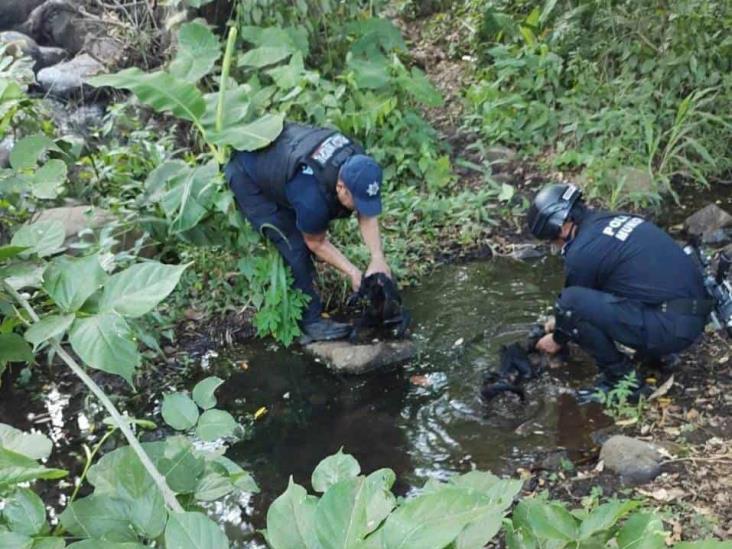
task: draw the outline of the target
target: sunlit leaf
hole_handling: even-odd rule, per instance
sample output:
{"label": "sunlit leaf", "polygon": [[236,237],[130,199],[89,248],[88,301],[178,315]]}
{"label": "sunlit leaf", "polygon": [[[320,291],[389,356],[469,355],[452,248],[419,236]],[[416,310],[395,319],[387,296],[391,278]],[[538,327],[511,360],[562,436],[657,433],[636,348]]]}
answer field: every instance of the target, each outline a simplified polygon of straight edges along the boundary
{"label": "sunlit leaf", "polygon": [[268,114],[250,123],[237,126],[231,126],[224,129],[220,132],[212,131],[208,133],[208,138],[214,143],[220,145],[229,145],[238,150],[245,151],[253,151],[264,147],[276,139],[280,134],[282,130],[284,118],[282,114]]}
{"label": "sunlit leaf", "polygon": [[31,186],[32,193],[36,198],[43,199],[53,199],[58,197],[62,190],[67,174],[67,165],[61,160],[55,159],[51,159],[36,171],[33,175]]}
{"label": "sunlit leaf", "polygon": [[41,466],[34,460],[26,456],[11,451],[4,448],[0,448],[0,491],[4,490],[11,486],[24,482],[40,479],[56,479],[61,478],[67,475],[67,471],[58,469],[52,469]]}
{"label": "sunlit leaf", "polygon": [[37,255],[43,257],[59,252],[64,242],[65,236],[64,224],[57,220],[50,221],[41,221],[28,225],[24,225],[12,236],[11,245],[16,246],[22,246],[28,248],[24,253]]}
{"label": "sunlit leaf", "polygon": [[217,401],[214,393],[219,386],[223,384],[223,380],[215,376],[211,376],[202,380],[195,385],[192,392],[192,396],[194,400],[201,408],[206,409],[212,408],[216,405]]}
{"label": "sunlit leaf", "polygon": [[197,436],[203,440],[209,442],[225,437],[229,437],[233,435],[238,425],[233,417],[228,412],[214,409],[210,409],[201,414],[196,430]]}
{"label": "sunlit leaf", "polygon": [[182,393],[173,393],[165,395],[161,409],[161,413],[166,423],[170,426],[177,430],[186,430],[192,428],[198,420],[199,416],[198,408],[191,398]]}
{"label": "sunlit leaf", "polygon": [[359,475],[361,469],[359,463],[353,456],[346,454],[341,449],[336,453],[322,460],[314,470],[311,477],[311,483],[315,491],[320,492],[324,492],[331,486],[343,480],[354,478]]}
{"label": "sunlit leaf", "polygon": [[160,199],[160,203],[170,223],[170,231],[174,233],[184,232],[195,227],[214,206],[213,200],[216,196],[217,185],[220,181],[220,175],[218,166],[214,160],[207,164],[179,172],[168,180],[166,184],[166,191]]}
{"label": "sunlit leaf", "polygon": [[63,256],[55,259],[46,270],[44,274],[44,283],[43,287],[56,304],[65,312],[74,312],[81,308],[88,298],[100,288],[107,277],[99,261],[99,256],[95,255],[79,258],[74,258]]}
{"label": "sunlit leaf", "polygon": [[50,315],[33,324],[25,332],[24,337],[28,342],[35,346],[40,344],[50,339],[58,337],[64,334],[72,324],[75,317],[72,313],[65,315]]}
{"label": "sunlit leaf", "polygon": [[15,532],[4,532],[0,531],[0,546],[4,549],[32,549],[33,543],[33,539],[27,535]]}
{"label": "sunlit leaf", "polygon": [[240,57],[238,63],[239,67],[247,66],[248,67],[260,68],[275,64],[288,58],[294,51],[292,47],[288,45],[281,45],[277,46],[264,46],[250,50]]}
{"label": "sunlit leaf", "polygon": [[9,157],[10,166],[16,170],[27,169],[35,167],[40,156],[46,151],[50,149],[59,150],[52,139],[42,134],[35,134],[23,138],[17,142],[11,151]]}
{"label": "sunlit leaf", "polygon": [[178,33],[178,48],[175,56],[169,68],[171,74],[176,77],[192,83],[196,82],[211,71],[221,54],[220,44],[214,33],[205,25],[197,20],[182,25]]}
{"label": "sunlit leaf", "polygon": [[267,513],[267,540],[272,549],[319,549],[314,527],[314,518],[316,507],[318,503],[318,498],[308,495],[305,489],[297,484],[290,478],[287,490],[274,501],[270,506]]}
{"label": "sunlit leaf", "polygon": [[15,290],[20,290],[26,288],[38,288],[42,286],[44,272],[47,266],[43,261],[24,261],[22,262],[14,262],[7,266],[0,269],[0,279],[2,279]]}
{"label": "sunlit leaf", "polygon": [[617,542],[620,549],[663,549],[666,547],[664,530],[662,521],[654,514],[650,513],[635,513],[626,520],[619,532],[617,536]]}
{"label": "sunlit leaf", "polygon": [[165,548],[176,549],[228,549],[229,543],[224,533],[218,525],[202,513],[194,512],[172,513],[165,530]]}
{"label": "sunlit leaf", "polygon": [[167,265],[153,261],[136,264],[110,277],[105,284],[99,304],[99,310],[103,312],[114,312],[129,317],[139,317],[151,311],[174,290],[179,281],[181,275],[188,265]]}
{"label": "sunlit leaf", "polygon": [[46,459],[50,456],[52,449],[52,441],[47,437],[40,433],[26,433],[11,426],[0,423],[0,446],[8,450],[35,460]]}
{"label": "sunlit leaf", "polygon": [[122,499],[106,495],[92,495],[77,500],[67,507],[59,517],[62,525],[70,533],[78,537],[91,538],[103,541],[117,542],[136,541],[137,537],[128,518],[130,503]]}
{"label": "sunlit leaf", "polygon": [[13,492],[5,501],[5,506],[2,511],[3,518],[8,526],[12,531],[30,536],[34,536],[40,533],[43,528],[46,524],[46,511],[43,502],[38,495],[28,489],[22,488]]}

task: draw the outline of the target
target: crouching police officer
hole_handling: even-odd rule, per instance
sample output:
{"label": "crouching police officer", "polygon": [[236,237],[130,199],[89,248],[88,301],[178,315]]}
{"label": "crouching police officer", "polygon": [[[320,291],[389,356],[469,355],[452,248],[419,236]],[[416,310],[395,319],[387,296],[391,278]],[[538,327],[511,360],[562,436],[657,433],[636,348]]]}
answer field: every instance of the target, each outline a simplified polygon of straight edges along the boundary
{"label": "crouching police officer", "polygon": [[655,360],[687,348],[701,334],[712,306],[703,284],[702,274],[691,258],[660,228],[638,216],[588,209],[583,202],[580,189],[571,184],[556,184],[545,187],[537,194],[528,213],[528,224],[533,236],[561,245],[565,263],[566,282],[555,306],[555,327],[537,343],[537,349],[554,354],[570,341],[575,342],[595,359],[600,372],[597,387],[579,392],[581,398],[588,399],[598,390],[606,392],[634,369],[629,357],[616,348],[615,341],[635,350],[637,356]]}
{"label": "crouching police officer", "polygon": [[312,341],[345,338],[350,332],[350,325],[321,318],[322,302],[314,286],[314,268],[311,253],[336,268],[349,277],[354,291],[361,285],[362,272],[326,237],[330,220],[350,216],[353,210],[357,212],[360,232],[372,258],[365,275],[377,272],[390,273],[383,254],[377,217],[381,212],[381,197],[382,170],[372,158],[366,155],[360,146],[336,130],[313,127],[287,122],[278,138],[265,148],[254,152],[236,152],[226,167],[226,176],[242,213],[255,229],[263,233],[273,242],[293,273],[295,288],[302,290],[310,299],[301,322],[302,330]]}

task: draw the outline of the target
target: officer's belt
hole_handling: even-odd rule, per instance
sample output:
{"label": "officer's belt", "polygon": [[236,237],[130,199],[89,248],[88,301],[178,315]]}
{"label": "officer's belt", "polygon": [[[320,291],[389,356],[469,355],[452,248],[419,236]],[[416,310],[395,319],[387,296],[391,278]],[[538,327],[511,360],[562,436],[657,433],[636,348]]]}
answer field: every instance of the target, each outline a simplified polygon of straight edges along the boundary
{"label": "officer's belt", "polygon": [[669,312],[684,315],[705,317],[711,313],[714,307],[714,301],[702,299],[673,299],[657,304],[656,308],[662,312]]}

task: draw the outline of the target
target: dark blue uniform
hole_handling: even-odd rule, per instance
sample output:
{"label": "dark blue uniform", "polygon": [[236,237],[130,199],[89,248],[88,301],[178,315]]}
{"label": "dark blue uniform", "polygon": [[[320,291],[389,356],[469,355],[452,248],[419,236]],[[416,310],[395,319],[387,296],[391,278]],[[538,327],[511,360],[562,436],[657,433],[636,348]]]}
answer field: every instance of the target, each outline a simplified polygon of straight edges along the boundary
{"label": "dark blue uniform", "polygon": [[[263,231],[274,244],[292,270],[295,287],[311,297],[309,303],[303,314],[303,321],[307,323],[318,319],[322,311],[322,303],[313,283],[315,271],[310,251],[305,242],[302,233],[317,234],[326,231],[331,220],[331,214],[322,188],[310,168],[304,165],[300,166],[296,174],[285,184],[285,194],[289,203],[289,207],[272,200],[257,183],[252,173],[256,173],[257,153],[247,152],[236,152],[227,166],[226,175],[241,212],[257,231]],[[273,225],[278,231],[273,230],[264,225]]]}
{"label": "dark blue uniform", "polygon": [[707,299],[701,273],[693,261],[666,233],[650,222],[632,215],[606,212],[590,211],[579,224],[576,235],[564,248],[566,283],[557,303],[557,329],[553,338],[562,345],[569,340],[575,341],[595,358],[599,368],[612,376],[612,366],[623,363],[624,357],[615,346],[616,341],[635,350],[642,356],[656,358],[685,349],[700,335],[706,322],[705,315],[684,310],[692,301]]}

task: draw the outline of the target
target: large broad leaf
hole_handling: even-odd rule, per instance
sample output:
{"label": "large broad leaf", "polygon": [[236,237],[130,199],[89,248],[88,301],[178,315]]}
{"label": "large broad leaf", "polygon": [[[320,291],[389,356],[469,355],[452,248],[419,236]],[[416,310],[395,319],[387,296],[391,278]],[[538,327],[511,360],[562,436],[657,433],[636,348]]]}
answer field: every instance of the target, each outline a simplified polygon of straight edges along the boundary
{"label": "large broad leaf", "polygon": [[241,26],[241,33],[242,39],[259,47],[264,46],[288,46],[294,51],[296,50],[304,56],[307,56],[309,51],[308,36],[308,32],[306,28],[301,26],[291,27],[275,27]]}
{"label": "large broad leaf", "polygon": [[201,513],[195,512],[172,513],[165,530],[165,547],[171,549],[228,549],[229,543],[224,533],[217,524]]}
{"label": "large broad leaf", "polygon": [[214,160],[205,165],[180,172],[169,180],[167,185],[168,189],[160,201],[166,216],[170,222],[170,231],[174,233],[183,232],[194,228],[213,207],[219,180],[219,168]]}
{"label": "large broad leaf", "polygon": [[284,60],[294,53],[293,47],[289,45],[278,45],[276,46],[264,46],[250,50],[240,57],[238,63],[238,67],[249,67],[260,68],[275,64]]}
{"label": "large broad leaf", "polygon": [[494,508],[496,513],[502,514],[502,511],[493,505],[487,503],[475,492],[448,485],[442,489],[407,501],[388,517],[383,527],[383,545],[392,549],[408,549],[414,547],[425,549],[441,549],[455,540],[467,525],[485,517],[490,508]]}
{"label": "large broad leaf", "polygon": [[233,417],[228,412],[214,409],[210,409],[205,411],[200,417],[196,430],[196,434],[204,441],[211,442],[221,438],[233,436],[238,425]]}
{"label": "large broad leaf", "polygon": [[12,362],[23,362],[32,363],[34,360],[34,356],[30,347],[26,341],[22,337],[17,334],[11,333],[6,334],[0,334],[0,366]]}
{"label": "large broad leaf", "polygon": [[192,396],[197,405],[204,409],[215,408],[217,401],[214,394],[217,388],[224,383],[222,379],[215,376],[210,376],[197,383],[192,392]]}
{"label": "large broad leaf", "polygon": [[47,266],[43,261],[23,261],[13,263],[4,268],[0,268],[0,279],[2,279],[9,285],[16,290],[20,290],[24,288],[38,288],[42,286],[43,278],[43,274]]}
{"label": "large broad leaf", "polygon": [[315,527],[318,540],[324,549],[343,549],[355,547],[371,532],[376,529],[393,508],[395,504],[395,498],[389,490],[395,479],[393,472],[385,469],[374,472],[366,478],[362,476],[341,481],[329,488],[318,503],[315,514]]}
{"label": "large broad leaf", "polygon": [[1,448],[0,449],[0,491],[4,490],[11,486],[24,482],[40,479],[56,479],[61,478],[67,475],[67,471],[56,469],[51,469],[41,466],[34,460],[23,455]]}
{"label": "large broad leaf", "polygon": [[40,533],[46,524],[46,511],[42,500],[32,491],[28,489],[23,488],[15,491],[6,499],[2,513],[7,525],[12,531],[30,536],[34,536]]}
{"label": "large broad leaf", "polygon": [[198,408],[191,398],[181,392],[165,395],[162,406],[161,411],[163,418],[167,424],[177,430],[186,430],[192,428],[198,420],[199,416]]}
{"label": "large broad leaf", "polygon": [[403,81],[403,86],[407,91],[411,95],[418,101],[423,104],[430,107],[438,107],[442,105],[444,101],[440,93],[422,71],[413,66],[410,77],[405,77]]}
{"label": "large broad leaf", "polygon": [[[149,546],[148,546],[133,542],[125,542],[121,543],[98,540],[85,540],[71,544],[66,549],[149,549]],[[34,545],[33,549],[37,549]]]}
{"label": "large broad leaf", "polygon": [[174,177],[187,172],[191,169],[184,161],[175,159],[164,162],[150,172],[145,182],[145,190],[151,202],[159,202],[163,196],[168,182]]}
{"label": "large broad leaf", "polygon": [[274,501],[270,506],[267,513],[267,532],[266,536],[268,544],[274,549],[315,549],[319,547],[314,528],[314,517],[319,498],[308,495],[305,489],[297,484],[290,478],[287,490]]}
{"label": "large broad leaf", "polygon": [[22,226],[14,235],[11,241],[12,246],[22,246],[28,248],[24,253],[37,255],[43,257],[53,254],[59,251],[64,243],[65,235],[64,225],[58,220],[41,221],[28,225]]}
{"label": "large broad leaf", "polygon": [[43,199],[55,199],[62,192],[64,183],[67,175],[67,165],[61,160],[55,159],[51,159],[34,173],[31,182],[31,191],[36,198]]}
{"label": "large broad leaf", "polygon": [[361,58],[349,56],[347,63],[348,67],[353,70],[356,82],[359,88],[368,89],[380,89],[389,85],[390,79],[388,61],[384,56],[375,56],[371,58]]}
{"label": "large broad leaf", "polygon": [[171,293],[178,283],[181,275],[188,265],[167,265],[152,261],[134,265],[110,277],[104,285],[104,289],[99,304],[99,310],[103,312],[115,312],[128,317],[139,317],[149,312]]}
{"label": "large broad leaf", "polygon": [[504,514],[498,507],[486,507],[481,516],[470,523],[461,531],[455,542],[455,549],[467,549],[482,548],[499,533],[502,523]]}
{"label": "large broad leaf", "polygon": [[16,170],[27,169],[35,167],[40,156],[46,151],[50,149],[59,150],[53,141],[48,137],[42,134],[35,134],[26,137],[18,141],[11,151],[9,157],[10,166]]}
{"label": "large broad leaf", "polygon": [[265,147],[277,138],[280,134],[282,130],[284,118],[282,114],[268,114],[250,123],[237,126],[230,126],[225,128],[220,132],[212,131],[208,132],[208,139],[212,142],[218,145],[229,145],[238,150],[247,151],[252,151]]}
{"label": "large broad leaf", "polygon": [[130,503],[122,499],[106,495],[92,495],[77,500],[67,507],[59,517],[62,525],[69,533],[82,538],[92,538],[103,541],[118,542],[133,542],[138,540],[129,519]]}
{"label": "large broad leaf", "polygon": [[0,532],[0,546],[4,549],[31,549],[33,545],[33,539],[27,535],[15,532]]}
{"label": "large broad leaf", "polygon": [[524,484],[521,480],[507,479],[501,479],[489,472],[479,471],[473,471],[457,476],[450,479],[449,483],[455,486],[468,490],[475,491],[486,502],[497,506],[503,509],[507,508],[512,504],[515,497],[519,492]]}
{"label": "large broad leaf", "polygon": [[361,470],[359,463],[353,456],[346,454],[340,449],[337,453],[322,460],[314,470],[311,477],[311,483],[314,489],[318,492],[324,492],[331,486],[339,482],[357,477]]}
{"label": "large broad leaf", "polygon": [[598,533],[606,531],[617,523],[626,514],[639,506],[639,502],[627,501],[612,501],[599,506],[590,513],[588,517],[583,520],[580,526],[579,535],[580,539],[587,539]]}
{"label": "large broad leaf", "polygon": [[0,246],[0,260],[1,260],[16,256],[22,252],[27,249],[25,247],[17,246],[11,246],[5,245],[7,246]]}
{"label": "large broad leaf", "polygon": [[61,336],[66,332],[73,322],[75,317],[72,313],[65,315],[52,315],[43,318],[39,321],[35,323],[25,332],[24,336],[26,340],[35,346],[40,344],[50,339]]}
{"label": "large broad leaf", "polygon": [[551,503],[537,500],[523,500],[517,506],[513,514],[513,520],[515,528],[522,528],[531,532],[539,539],[567,541],[575,541],[578,537],[577,521],[560,503],[556,502]]}
{"label": "large broad leaf", "polygon": [[32,549],[64,549],[67,547],[64,539],[57,537],[52,537],[35,537],[33,544]]}
{"label": "large broad leaf", "polygon": [[169,68],[170,73],[176,77],[192,83],[196,82],[211,71],[221,54],[220,44],[217,38],[206,25],[198,21],[193,21],[182,25],[178,34],[178,49],[176,55]]}
{"label": "large broad leaf", "polygon": [[[222,128],[241,125],[244,123],[251,110],[251,106],[250,98],[252,91],[251,86],[244,84],[225,91],[224,98]],[[202,125],[207,132],[215,130],[216,119],[219,97],[219,93],[211,93],[203,95],[206,103],[206,111],[201,121]]]}
{"label": "large broad leaf", "polygon": [[81,258],[72,258],[64,256],[55,259],[44,273],[44,289],[58,306],[65,312],[74,312],[81,308],[87,299],[101,287],[107,277],[99,262],[99,258],[97,254]]}
{"label": "large broad leaf", "polygon": [[142,102],[161,112],[169,112],[181,118],[197,123],[205,111],[205,104],[201,92],[192,84],[176,78],[165,71],[146,73],[137,68],[131,67],[115,74],[96,76],[86,80],[91,86],[106,86],[127,89],[133,92],[138,98]]}
{"label": "large broad leaf", "polygon": [[73,323],[69,336],[69,340],[74,350],[84,362],[93,368],[119,375],[132,384],[132,376],[140,361],[140,357],[129,326],[123,318],[114,313],[101,313],[90,317],[78,319]]}
{"label": "large broad leaf", "polygon": [[662,521],[655,514],[649,513],[637,513],[628,518],[620,530],[617,537],[617,542],[620,549],[665,549],[666,545],[665,540],[665,535]]}
{"label": "large broad leaf", "polygon": [[46,459],[50,456],[52,449],[52,441],[47,437],[40,433],[26,433],[8,425],[0,423],[0,447],[35,460]]}

